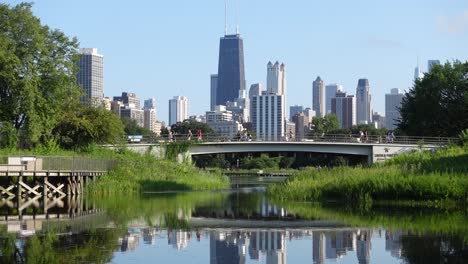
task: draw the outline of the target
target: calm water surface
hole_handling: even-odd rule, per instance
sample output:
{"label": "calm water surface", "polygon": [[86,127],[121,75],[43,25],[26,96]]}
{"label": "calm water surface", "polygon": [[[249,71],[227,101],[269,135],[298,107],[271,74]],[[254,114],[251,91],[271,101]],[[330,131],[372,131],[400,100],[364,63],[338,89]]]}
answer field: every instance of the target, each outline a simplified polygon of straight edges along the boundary
{"label": "calm water surface", "polygon": [[427,210],[412,208],[384,208],[376,206],[369,208],[354,208],[303,203],[281,203],[269,201],[259,189],[250,189],[238,192],[152,194],[139,197],[124,197],[108,199],[85,199],[65,200],[44,212],[44,205],[40,203],[32,204],[30,209],[22,211],[22,221],[18,219],[18,211],[5,203],[1,209],[0,232],[0,263],[468,263],[468,218],[466,210]]}

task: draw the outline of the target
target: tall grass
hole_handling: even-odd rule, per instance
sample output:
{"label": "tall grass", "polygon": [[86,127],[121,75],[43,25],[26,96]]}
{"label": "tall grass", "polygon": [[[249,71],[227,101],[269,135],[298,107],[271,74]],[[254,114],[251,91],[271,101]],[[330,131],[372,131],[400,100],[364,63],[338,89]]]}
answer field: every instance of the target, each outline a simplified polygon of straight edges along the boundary
{"label": "tall grass", "polygon": [[468,148],[456,147],[451,147],[435,153],[424,152],[398,156],[384,164],[379,164],[369,167],[339,167],[331,169],[320,169],[310,168],[282,183],[268,187],[268,194],[275,199],[284,200],[311,201],[330,200],[340,200],[352,203],[359,201],[386,200],[408,200],[438,202],[448,200],[462,202],[468,202]]}
{"label": "tall grass", "polygon": [[229,182],[228,178],[216,172],[208,173],[210,172],[201,171],[189,164],[180,164],[176,162],[167,160],[159,160],[152,156],[148,155],[142,155],[127,151],[122,150],[118,152],[114,152],[112,158],[116,160],[116,167],[104,176],[99,179],[96,183],[90,186],[89,191],[93,193],[110,194],[120,194],[159,191],[192,190],[206,190],[225,189],[229,188]]}

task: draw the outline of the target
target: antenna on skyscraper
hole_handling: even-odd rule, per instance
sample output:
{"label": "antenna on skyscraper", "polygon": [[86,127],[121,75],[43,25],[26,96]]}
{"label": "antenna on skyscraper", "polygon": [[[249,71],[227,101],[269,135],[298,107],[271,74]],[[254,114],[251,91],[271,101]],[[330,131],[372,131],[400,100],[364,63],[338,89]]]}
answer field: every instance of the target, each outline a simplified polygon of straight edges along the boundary
{"label": "antenna on skyscraper", "polygon": [[238,36],[239,32],[239,0],[237,0],[236,13],[236,33]]}
{"label": "antenna on skyscraper", "polygon": [[223,1],[225,2],[225,35],[227,35],[228,28],[227,23],[228,23],[227,18],[227,0]]}

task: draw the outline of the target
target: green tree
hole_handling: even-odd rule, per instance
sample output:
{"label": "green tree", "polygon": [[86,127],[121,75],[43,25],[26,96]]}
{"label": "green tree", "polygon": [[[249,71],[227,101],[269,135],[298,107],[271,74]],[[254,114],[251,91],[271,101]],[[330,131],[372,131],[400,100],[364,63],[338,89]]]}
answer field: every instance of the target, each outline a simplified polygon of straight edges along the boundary
{"label": "green tree", "polygon": [[70,109],[64,112],[64,114],[56,127],[54,128],[53,133],[58,140],[61,147],[66,148],[82,148],[94,143],[100,144],[105,143],[112,144],[117,143],[121,140],[124,133],[123,125],[119,117],[108,111],[102,107],[87,107],[81,104],[77,104],[74,109]]}
{"label": "green tree", "polygon": [[445,65],[437,65],[421,79],[416,80],[413,87],[405,95],[400,109],[401,119],[397,121],[398,128],[403,132],[412,136],[446,136],[455,137],[464,129],[468,128],[468,62],[463,63],[456,61],[452,64],[447,62]]}
{"label": "green tree", "polygon": [[323,117],[313,117],[312,122],[313,126],[313,130],[315,134],[328,133],[339,129],[339,121],[337,116],[333,114],[328,114]]}
{"label": "green tree", "polygon": [[172,131],[177,134],[184,135],[188,134],[188,130],[190,129],[195,137],[196,137],[198,129],[202,130],[203,135],[208,134],[213,134],[214,132],[210,126],[205,123],[200,122],[193,120],[184,120],[186,121],[176,123],[171,126],[171,131]]}
{"label": "green tree", "polygon": [[58,30],[51,30],[47,26],[41,25],[40,20],[33,15],[31,9],[31,3],[22,3],[13,7],[6,4],[0,4],[0,122],[11,124],[17,132],[24,147],[32,147],[51,138],[52,131],[59,121],[63,113],[62,109],[68,100],[74,100],[79,94],[79,89],[75,80],[78,42],[75,38],[71,39]]}
{"label": "green tree", "polygon": [[134,135],[151,136],[155,136],[155,133],[150,130],[140,126],[137,124],[136,120],[128,118],[121,118],[121,120],[124,125],[124,130],[126,135]]}

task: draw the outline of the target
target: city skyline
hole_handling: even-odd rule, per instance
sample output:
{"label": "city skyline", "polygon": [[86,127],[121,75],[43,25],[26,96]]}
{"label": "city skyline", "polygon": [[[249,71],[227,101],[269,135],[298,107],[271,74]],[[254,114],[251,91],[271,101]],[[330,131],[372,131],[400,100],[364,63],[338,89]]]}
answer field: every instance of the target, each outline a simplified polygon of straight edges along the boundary
{"label": "city skyline", "polygon": [[[404,91],[412,85],[418,55],[422,71],[427,71],[426,61],[436,58],[443,63],[448,60],[468,60],[463,48],[468,42],[467,25],[457,23],[468,8],[466,1],[451,1],[449,6],[444,2],[416,0],[410,3],[399,1],[388,3],[376,3],[369,1],[336,4],[332,3],[311,3],[307,1],[299,1],[293,5],[278,7],[262,1],[240,3],[240,33],[245,40],[246,87],[259,82],[264,84],[264,64],[271,58],[281,58],[288,66],[288,106],[297,104],[310,108],[310,88],[315,76],[320,75],[327,84],[337,82],[343,84],[345,91],[353,93],[358,78],[367,78],[372,84],[373,110],[384,113],[385,93],[395,86]],[[94,3],[90,10],[86,1],[70,1],[64,2],[51,0],[34,4],[33,10],[43,23],[61,30],[70,36],[77,36],[83,47],[95,47],[106,57],[104,88],[105,96],[112,96],[123,91],[133,91],[143,98],[155,97],[159,105],[161,119],[167,121],[168,100],[175,94],[184,94],[194,103],[190,114],[201,114],[209,109],[209,74],[216,73],[219,38],[224,32],[224,3],[186,3],[184,7],[172,2],[151,7],[157,3],[146,2],[147,8],[117,2],[111,9],[106,3]],[[309,15],[312,10],[323,11],[320,17],[336,16],[335,21],[319,24]],[[269,27],[267,16],[291,17],[275,27]],[[396,22],[388,12],[398,12],[400,19]],[[315,34],[321,35],[322,43],[314,41]],[[363,9],[362,16],[355,17],[354,13]],[[229,32],[233,32],[232,19],[229,20]],[[21,1],[6,1],[7,4],[15,5]],[[82,19],[83,12],[87,12],[87,20]],[[157,15],[152,14],[151,10],[158,10]],[[309,61],[322,61],[312,65]],[[119,21],[122,16],[128,17],[123,21]],[[133,56],[139,53],[144,56]]]}

